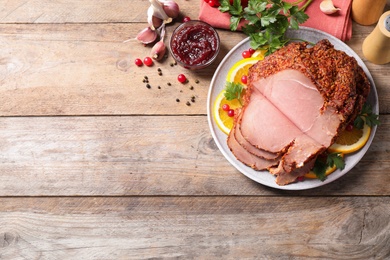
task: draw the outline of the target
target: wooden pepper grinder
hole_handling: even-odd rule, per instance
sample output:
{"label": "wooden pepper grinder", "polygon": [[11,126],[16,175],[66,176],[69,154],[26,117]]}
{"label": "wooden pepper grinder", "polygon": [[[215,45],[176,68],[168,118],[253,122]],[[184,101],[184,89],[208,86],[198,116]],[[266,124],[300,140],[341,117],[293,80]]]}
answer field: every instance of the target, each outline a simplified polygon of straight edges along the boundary
{"label": "wooden pepper grinder", "polygon": [[381,16],[375,28],[366,38],[363,42],[362,48],[363,54],[369,61],[375,64],[384,64],[390,62],[390,11],[387,11]]}
{"label": "wooden pepper grinder", "polygon": [[359,24],[364,25],[372,25],[376,23],[379,19],[384,10],[387,0],[353,0],[352,5],[351,11],[352,19]]}

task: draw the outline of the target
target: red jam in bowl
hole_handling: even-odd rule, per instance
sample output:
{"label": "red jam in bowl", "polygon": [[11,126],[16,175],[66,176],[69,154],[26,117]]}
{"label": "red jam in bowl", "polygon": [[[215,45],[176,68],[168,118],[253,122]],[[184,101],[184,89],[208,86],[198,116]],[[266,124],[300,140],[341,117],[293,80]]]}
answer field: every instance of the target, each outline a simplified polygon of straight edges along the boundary
{"label": "red jam in bowl", "polygon": [[219,36],[214,28],[205,22],[195,20],[191,20],[182,24],[175,29],[171,37],[170,44],[170,50],[172,55],[177,62],[185,68],[190,69],[198,69],[203,68],[211,64],[217,56],[220,46]]}

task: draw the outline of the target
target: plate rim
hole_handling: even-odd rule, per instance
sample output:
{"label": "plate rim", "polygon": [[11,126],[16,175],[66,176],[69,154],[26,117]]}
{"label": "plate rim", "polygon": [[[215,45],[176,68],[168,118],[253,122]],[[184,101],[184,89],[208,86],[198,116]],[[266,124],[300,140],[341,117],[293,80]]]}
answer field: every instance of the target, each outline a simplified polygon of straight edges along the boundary
{"label": "plate rim", "polygon": [[[244,46],[249,44],[249,36],[238,43],[227,53],[218,66],[214,73],[209,87],[207,99],[207,118],[211,134],[219,150],[230,164],[243,175],[256,182],[265,186],[282,190],[305,190],[320,187],[339,179],[353,169],[366,153],[370,146],[375,136],[377,126],[372,127],[369,139],[364,147],[354,154],[356,160],[352,162],[348,165],[348,169],[342,171],[338,170],[332,174],[328,175],[326,181],[321,181],[317,179],[308,179],[302,182],[297,182],[282,186],[278,185],[274,180],[271,184],[269,181],[264,181],[260,178],[254,177],[253,174],[259,175],[264,173],[269,175],[274,179],[276,178],[267,171],[256,171],[245,165],[237,160],[233,154],[220,143],[219,138],[216,131],[222,132],[213,121],[212,111],[214,103],[213,93],[217,91],[218,94],[223,88],[219,90],[215,90],[215,84],[218,79],[218,75],[222,73],[225,65],[233,55],[237,55],[237,51]],[[357,53],[351,49],[348,45],[332,35],[317,29],[301,26],[298,30],[288,29],[287,34],[294,34],[303,32],[320,35],[329,40],[334,45],[341,45],[343,51],[355,58],[366,74],[371,84],[371,87],[369,95],[374,102],[372,109],[374,113],[379,114],[379,109],[378,96],[374,80],[366,65]],[[346,155],[347,160],[353,155]]]}

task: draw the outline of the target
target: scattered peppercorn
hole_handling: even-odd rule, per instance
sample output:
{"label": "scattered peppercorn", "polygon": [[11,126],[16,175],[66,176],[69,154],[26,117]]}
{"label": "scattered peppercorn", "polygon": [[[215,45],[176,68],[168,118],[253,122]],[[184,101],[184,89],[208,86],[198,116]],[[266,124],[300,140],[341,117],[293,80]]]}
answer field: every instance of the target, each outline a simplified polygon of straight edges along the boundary
{"label": "scattered peppercorn", "polygon": [[174,63],[170,63],[170,66],[173,67],[174,65]]}
{"label": "scattered peppercorn", "polygon": [[159,72],[158,75],[161,76],[163,75],[162,72]]}
{"label": "scattered peppercorn", "polygon": [[171,83],[169,82],[166,84],[169,86],[171,86]]}
{"label": "scattered peppercorn", "polygon": [[191,104],[188,100],[186,103],[187,106],[190,106]]}
{"label": "scattered peppercorn", "polygon": [[176,102],[180,102],[180,98],[179,100],[177,97]]}
{"label": "scattered peppercorn", "polygon": [[198,84],[199,82],[198,78],[197,80],[196,78],[195,83]]}
{"label": "scattered peppercorn", "polygon": [[149,90],[151,87],[151,85],[150,84],[146,84],[146,86]]}
{"label": "scattered peppercorn", "polygon": [[161,89],[161,87],[159,86],[156,88]]}
{"label": "scattered peppercorn", "polygon": [[192,96],[191,98],[191,102],[193,102],[194,104],[195,100],[195,96]]}
{"label": "scattered peppercorn", "polygon": [[195,88],[192,86],[190,86],[190,90],[193,90]]}

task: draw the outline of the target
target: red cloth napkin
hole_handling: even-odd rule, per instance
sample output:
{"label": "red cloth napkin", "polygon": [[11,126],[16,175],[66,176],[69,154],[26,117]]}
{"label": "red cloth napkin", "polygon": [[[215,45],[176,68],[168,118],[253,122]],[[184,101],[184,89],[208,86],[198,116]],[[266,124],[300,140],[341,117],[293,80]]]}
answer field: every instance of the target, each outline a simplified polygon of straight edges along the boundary
{"label": "red cloth napkin", "polygon": [[[345,42],[351,39],[352,33],[352,21],[350,15],[351,6],[352,0],[333,0],[335,7],[342,9],[331,15],[326,15],[318,8],[322,0],[315,0],[306,8],[306,13],[308,14],[309,18],[302,26],[313,28],[326,32]],[[225,29],[229,29],[230,21],[230,15],[226,13],[221,13],[217,8],[209,6],[204,0],[201,0],[201,6],[199,15],[199,19],[208,23],[217,28]],[[293,2],[296,0],[284,0],[288,2]],[[240,24],[242,27],[243,23]]]}

